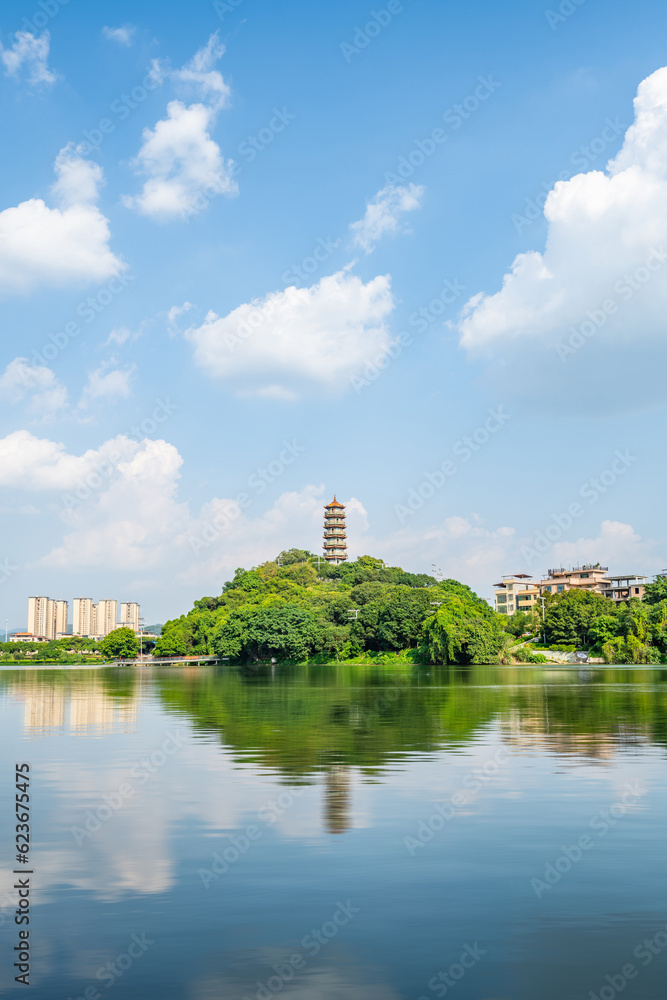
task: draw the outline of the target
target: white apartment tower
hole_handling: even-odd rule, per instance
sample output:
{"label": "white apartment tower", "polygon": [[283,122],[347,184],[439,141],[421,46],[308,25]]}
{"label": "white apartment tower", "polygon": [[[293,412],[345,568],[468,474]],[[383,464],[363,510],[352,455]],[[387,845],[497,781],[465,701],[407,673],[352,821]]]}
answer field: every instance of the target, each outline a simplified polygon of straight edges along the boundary
{"label": "white apartment tower", "polygon": [[132,602],[121,603],[120,610],[120,626],[132,628],[135,632],[139,633],[140,604]]}
{"label": "white apartment tower", "polygon": [[94,605],[95,613],[94,617],[95,633],[98,637],[105,637],[111,632],[117,628],[117,600],[113,599],[103,599],[96,605]]}
{"label": "white apartment tower", "polygon": [[36,636],[50,638],[54,637],[48,635],[49,630],[49,604],[53,605],[53,602],[47,597],[29,597],[28,622],[28,632]]}
{"label": "white apartment tower", "polygon": [[54,638],[67,635],[68,629],[68,602],[64,600],[58,600],[54,602]]}
{"label": "white apartment tower", "polygon": [[91,598],[75,598],[73,604],[73,634],[80,636],[92,636],[96,635],[93,611],[93,603]]}

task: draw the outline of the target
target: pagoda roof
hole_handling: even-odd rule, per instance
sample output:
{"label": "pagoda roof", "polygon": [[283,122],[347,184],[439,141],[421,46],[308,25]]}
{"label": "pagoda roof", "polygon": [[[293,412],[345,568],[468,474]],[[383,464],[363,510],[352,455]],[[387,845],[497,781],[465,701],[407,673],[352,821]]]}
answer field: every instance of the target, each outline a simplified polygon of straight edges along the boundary
{"label": "pagoda roof", "polygon": [[335,495],[334,494],[334,498],[332,502],[326,505],[325,504],[325,508],[337,507],[338,508],[345,509],[345,505],[342,504],[338,502]]}

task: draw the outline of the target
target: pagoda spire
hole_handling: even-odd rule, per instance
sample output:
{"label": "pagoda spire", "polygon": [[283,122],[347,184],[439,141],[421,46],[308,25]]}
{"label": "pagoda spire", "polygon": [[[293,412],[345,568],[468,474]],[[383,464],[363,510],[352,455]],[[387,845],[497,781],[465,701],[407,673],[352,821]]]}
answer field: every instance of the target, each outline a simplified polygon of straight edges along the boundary
{"label": "pagoda spire", "polygon": [[335,495],[333,501],[326,505],[324,509],[324,557],[329,564],[336,566],[347,560],[346,525],[345,505],[338,502]]}

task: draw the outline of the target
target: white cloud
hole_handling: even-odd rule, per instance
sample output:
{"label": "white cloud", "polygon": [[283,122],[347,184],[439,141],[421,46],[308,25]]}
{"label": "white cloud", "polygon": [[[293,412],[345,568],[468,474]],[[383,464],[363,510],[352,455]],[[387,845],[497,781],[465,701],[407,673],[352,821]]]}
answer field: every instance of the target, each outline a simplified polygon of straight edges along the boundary
{"label": "white cloud", "polygon": [[133,331],[126,327],[120,327],[112,330],[109,335],[103,346],[105,347],[114,344],[121,346],[127,342],[136,338],[137,334],[134,334]]}
{"label": "white cloud", "polygon": [[16,40],[11,48],[5,50],[0,43],[0,56],[4,65],[6,76],[18,77],[24,65],[28,73],[28,82],[32,85],[46,84],[51,85],[56,82],[57,77],[48,67],[48,61],[50,42],[50,36],[48,30],[38,36],[26,31],[18,31],[15,36]]}
{"label": "white cloud", "polygon": [[118,456],[114,463],[131,460],[140,447],[138,443],[121,436],[105,443],[98,449],[90,449],[80,456],[71,455],[66,452],[64,444],[36,437],[26,430],[19,430],[0,440],[0,486],[7,488],[34,491],[62,491],[73,490],[83,478],[94,472],[99,472],[100,467],[111,460],[111,456]]}
{"label": "white cloud", "polygon": [[403,213],[416,210],[421,207],[421,200],[425,191],[425,187],[412,184],[406,187],[393,185],[389,183],[375,195],[367,205],[365,214],[363,218],[351,224],[350,228],[354,234],[353,245],[361,247],[367,253],[371,253],[385,234],[398,232],[399,227],[399,218]]}
{"label": "white cloud", "polygon": [[59,381],[52,370],[43,366],[32,366],[26,358],[18,357],[7,365],[4,373],[0,374],[0,400],[15,403],[22,401],[26,397],[30,397],[29,412],[44,419],[50,419],[67,406],[68,399],[67,390]]}
{"label": "white cloud", "polygon": [[225,50],[218,42],[216,32],[187,65],[170,73],[171,78],[187,88],[195,90],[202,101],[187,106],[180,100],[171,101],[167,108],[167,118],[159,120],[153,129],[144,129],[143,143],[134,162],[137,172],[148,176],[138,196],[124,196],[122,200],[125,206],[158,220],[184,218],[203,209],[214,195],[234,196],[239,190],[233,178],[233,161],[224,158],[219,147],[209,134],[219,112],[229,98],[229,88],[220,73],[212,68]]}
{"label": "white cloud", "polygon": [[42,199],[31,199],[0,212],[0,293],[21,293],[38,284],[58,285],[70,282],[101,281],[119,273],[125,266],[109,249],[110,230],[108,220],[95,204],[103,177],[102,169],[96,164],[81,157],[72,145],[61,150],[55,162],[57,180],[53,186],[53,194],[60,207],[49,208]]}
{"label": "white cloud", "polygon": [[104,26],[102,30],[103,36],[109,40],[114,41],[126,47],[130,47],[133,43],[136,32],[136,26],[128,24],[115,28]]}
{"label": "white cloud", "polygon": [[608,520],[601,522],[599,534],[594,538],[581,537],[573,541],[561,541],[552,546],[549,557],[550,564],[561,566],[568,566],[601,561],[605,565],[610,566],[612,572],[626,572],[650,575],[660,571],[664,563],[664,550],[660,542],[643,539],[630,524]]}
{"label": "white cloud", "polygon": [[169,309],[167,313],[167,326],[169,334],[173,336],[180,332],[180,321],[181,317],[187,314],[193,307],[192,303],[186,301],[180,306],[174,306]]}
{"label": "white cloud", "polygon": [[213,68],[225,51],[225,47],[219,42],[218,31],[209,37],[208,44],[198,51],[191,60],[180,69],[171,72],[172,79],[185,86],[193,88],[201,100],[207,101],[215,107],[220,108],[227,103],[230,95],[230,89],[219,71]]}
{"label": "white cloud", "polygon": [[[234,498],[213,497],[196,511],[178,497],[182,460],[176,448],[164,440],[133,440],[121,435],[79,456],[67,453],[64,445],[20,431],[0,440],[0,487],[37,493],[54,494],[60,505],[63,536],[34,564],[79,574],[84,569],[105,576],[116,571],[135,574],[132,585],[153,596],[158,592],[174,614],[180,605],[205,593],[217,593],[223,581],[230,578],[237,566],[250,567],[275,557],[280,550],[293,546],[318,551],[324,502],[332,497],[330,491],[314,484],[280,494],[267,509],[259,506],[266,501],[248,489],[250,503],[241,509]],[[350,559],[368,553],[415,572],[430,572],[434,563],[446,576],[460,580],[490,599],[494,582],[503,574],[522,569],[539,576],[550,565],[600,561],[614,572],[638,572],[650,576],[664,566],[664,539],[643,539],[631,525],[605,520],[596,536],[558,542],[544,557],[544,565],[525,570],[520,548],[525,541],[512,526],[487,526],[477,515],[453,516],[424,527],[413,525],[372,533],[364,505],[356,498],[342,498],[347,505]],[[15,501],[25,504],[27,498],[19,496]]]}
{"label": "white cloud", "polygon": [[136,370],[136,366],[132,365],[122,368],[110,368],[109,365],[115,362],[110,362],[89,373],[88,381],[83,391],[79,406],[85,410],[92,400],[102,399],[109,402],[119,399],[128,398],[131,394],[131,382]]}
{"label": "white cloud", "polygon": [[135,209],[141,214],[164,220],[187,217],[204,207],[212,194],[234,195],[239,190],[232,176],[233,163],[223,158],[219,146],[211,138],[208,130],[215,119],[215,110],[202,104],[186,106],[179,101],[171,101],[167,107],[168,117],[159,121],[153,130],[147,128],[143,133],[143,144],[135,161],[140,171],[149,175],[140,194],[134,197],[124,196],[123,205]]}
{"label": "white cloud", "polygon": [[377,276],[366,284],[358,277],[341,271],[308,288],[289,287],[238,307],[223,318],[210,311],[203,324],[186,332],[186,336],[195,346],[195,361],[211,375],[223,379],[234,379],[237,391],[251,392],[273,397],[291,398],[307,384],[338,392],[348,388],[350,380],[365,364],[382,362],[391,345],[391,336],[384,322],[394,307],[389,276]]}
{"label": "white cloud", "polygon": [[[458,322],[462,346],[474,356],[502,360],[506,378],[525,379],[525,365],[534,357],[551,366],[553,378],[541,371],[540,391],[554,395],[571,385],[574,369],[589,377],[594,370],[607,395],[632,379],[630,372],[653,368],[665,349],[664,319],[667,283],[667,68],[660,69],[641,83],[635,101],[635,121],[626,134],[622,149],[604,171],[594,170],[553,186],[543,210],[549,226],[545,252],[520,253],[503,279],[503,288],[494,295],[477,294],[469,301]],[[614,385],[600,377],[600,359],[615,360]],[[651,353],[651,363],[647,366],[640,348]],[[642,393],[646,394],[646,379],[641,379]]]}

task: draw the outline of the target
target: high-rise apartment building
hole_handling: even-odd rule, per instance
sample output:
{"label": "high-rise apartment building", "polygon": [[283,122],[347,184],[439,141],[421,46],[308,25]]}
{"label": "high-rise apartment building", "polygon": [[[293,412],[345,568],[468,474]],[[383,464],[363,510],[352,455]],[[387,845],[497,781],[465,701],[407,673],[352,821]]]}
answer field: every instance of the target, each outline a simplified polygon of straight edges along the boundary
{"label": "high-rise apartment building", "polygon": [[29,598],[28,619],[28,632],[33,635],[43,637],[47,637],[48,621],[48,612],[49,598],[37,596]]}
{"label": "high-rise apartment building", "polygon": [[113,599],[102,599],[94,606],[96,611],[95,618],[96,635],[99,637],[104,637],[117,628],[117,600]]}
{"label": "high-rise apartment building", "polygon": [[120,626],[132,628],[135,632],[139,632],[140,607],[138,603],[130,602],[125,603],[121,603],[120,610]]}
{"label": "high-rise apartment building", "polygon": [[56,601],[44,596],[29,597],[28,620],[28,633],[44,639],[53,640],[60,631],[64,635],[67,631],[68,617],[68,603],[64,601]]}
{"label": "high-rise apartment building", "polygon": [[54,638],[67,635],[68,629],[68,602],[64,600],[58,600],[54,602]]}
{"label": "high-rise apartment building", "polygon": [[96,635],[93,611],[93,602],[91,598],[75,598],[73,604],[73,634],[80,636],[92,636]]}

